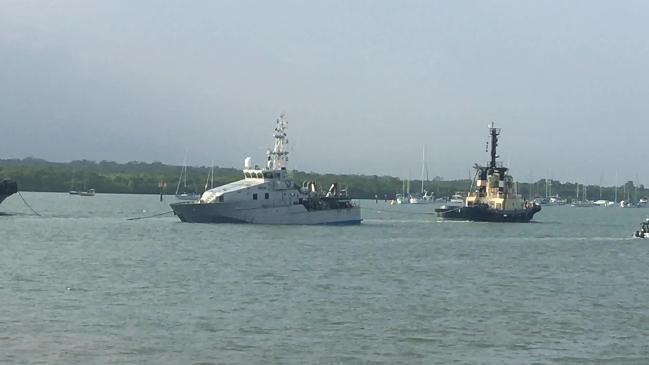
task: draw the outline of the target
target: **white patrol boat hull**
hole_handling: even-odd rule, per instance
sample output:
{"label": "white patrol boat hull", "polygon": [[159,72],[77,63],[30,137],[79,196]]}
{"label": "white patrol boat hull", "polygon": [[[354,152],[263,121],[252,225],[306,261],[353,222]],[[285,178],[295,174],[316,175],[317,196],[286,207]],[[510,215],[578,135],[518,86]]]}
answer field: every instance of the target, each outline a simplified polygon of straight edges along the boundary
{"label": "white patrol boat hull", "polygon": [[308,210],[302,205],[255,207],[248,208],[242,207],[238,204],[219,203],[177,202],[169,205],[182,222],[197,223],[244,223],[290,225],[331,225],[360,224],[362,220],[359,206],[336,209]]}

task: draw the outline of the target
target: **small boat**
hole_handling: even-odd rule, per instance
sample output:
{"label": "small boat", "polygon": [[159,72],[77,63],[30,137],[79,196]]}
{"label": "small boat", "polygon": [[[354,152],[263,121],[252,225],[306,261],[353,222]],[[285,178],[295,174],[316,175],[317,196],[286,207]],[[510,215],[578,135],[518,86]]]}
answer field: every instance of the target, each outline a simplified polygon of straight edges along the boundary
{"label": "small boat", "polygon": [[394,199],[395,204],[409,204],[410,202],[410,200],[406,195],[402,194],[396,194],[395,197],[395,201]]}
{"label": "small boat", "polygon": [[649,218],[647,218],[641,225],[641,230],[635,231],[634,235],[632,236],[635,238],[649,238]]}
{"label": "small boat", "polygon": [[571,205],[574,207],[578,207],[582,208],[589,207],[594,207],[596,206],[594,202],[587,200],[582,200],[580,201],[573,201]]}
{"label": "small boat", "polygon": [[456,193],[452,195],[450,201],[449,199],[449,203],[453,204],[457,204],[461,205],[464,204],[465,200],[464,199],[465,194],[464,194],[460,192],[456,192]]}
{"label": "small boat", "polygon": [[633,206],[633,204],[629,201],[622,200],[619,204],[621,208],[632,208]]}
{"label": "small boat", "polygon": [[587,198],[587,187],[586,185],[582,185],[582,200],[579,200],[579,184],[577,184],[577,186],[576,199],[574,200],[573,201],[571,205],[574,207],[586,208],[589,207],[596,207],[595,203]]}
{"label": "small boat", "polygon": [[429,202],[426,200],[424,200],[423,196],[421,196],[417,194],[411,194],[409,199],[409,203],[412,204],[426,204]]}
{"label": "small boat", "polygon": [[78,195],[81,196],[95,196],[95,189],[89,189],[87,190],[78,192]]}

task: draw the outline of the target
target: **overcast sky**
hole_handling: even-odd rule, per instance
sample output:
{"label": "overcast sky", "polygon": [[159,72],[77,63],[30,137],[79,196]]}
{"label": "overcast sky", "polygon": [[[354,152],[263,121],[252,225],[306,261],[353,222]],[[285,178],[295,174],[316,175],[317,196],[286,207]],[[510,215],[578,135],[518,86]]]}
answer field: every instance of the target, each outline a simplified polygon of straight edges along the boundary
{"label": "overcast sky", "polygon": [[81,159],[125,161],[157,161],[180,164],[187,148],[189,164],[240,167],[246,155],[263,162],[265,149],[271,145],[274,120],[284,110],[289,118],[290,167],[308,171],[374,174],[419,177],[423,144],[431,177],[465,178],[474,162],[486,163],[487,126],[492,120],[503,129],[499,154],[517,179],[524,181],[548,176],[561,180],[614,184],[616,170],[620,180],[633,179],[649,185],[646,153],[649,139],[649,2],[643,1],[248,1],[55,1],[3,0],[0,7],[0,159],[32,156],[58,161]]}

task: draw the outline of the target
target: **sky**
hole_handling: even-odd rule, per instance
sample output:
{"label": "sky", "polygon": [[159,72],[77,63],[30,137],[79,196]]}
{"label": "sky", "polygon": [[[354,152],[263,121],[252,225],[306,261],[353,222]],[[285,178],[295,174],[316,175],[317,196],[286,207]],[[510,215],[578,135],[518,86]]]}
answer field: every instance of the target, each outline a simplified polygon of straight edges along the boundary
{"label": "sky", "polygon": [[186,152],[188,164],[242,167],[246,155],[262,164],[272,141],[272,130],[277,116],[284,111],[289,119],[289,167],[307,171],[420,177],[423,145],[429,177],[468,178],[474,163],[485,163],[489,157],[485,150],[490,122],[503,129],[498,154],[517,180],[528,181],[542,178],[610,185],[632,179],[649,186],[649,171],[646,167],[649,106],[649,1],[390,1],[334,0],[318,1],[185,1],[3,0],[0,9],[0,158],[38,157],[54,161],[68,161],[77,159],[182,163]]}

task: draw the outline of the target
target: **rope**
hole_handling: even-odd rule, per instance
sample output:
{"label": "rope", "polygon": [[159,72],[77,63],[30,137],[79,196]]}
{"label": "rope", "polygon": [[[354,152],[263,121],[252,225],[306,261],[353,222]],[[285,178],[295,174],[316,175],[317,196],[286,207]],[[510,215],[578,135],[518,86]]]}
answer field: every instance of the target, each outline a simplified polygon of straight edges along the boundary
{"label": "rope", "polygon": [[138,217],[128,218],[127,221],[137,220],[151,218],[155,217],[160,216],[171,213],[174,211],[172,210],[173,211],[169,211],[162,213],[156,214],[148,216]]}
{"label": "rope", "polygon": [[36,210],[34,210],[31,206],[25,199],[20,192],[17,192],[20,197],[25,205],[36,215],[40,217],[42,217],[41,213],[40,215]]}

